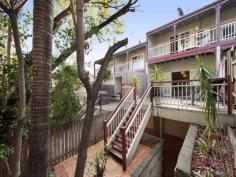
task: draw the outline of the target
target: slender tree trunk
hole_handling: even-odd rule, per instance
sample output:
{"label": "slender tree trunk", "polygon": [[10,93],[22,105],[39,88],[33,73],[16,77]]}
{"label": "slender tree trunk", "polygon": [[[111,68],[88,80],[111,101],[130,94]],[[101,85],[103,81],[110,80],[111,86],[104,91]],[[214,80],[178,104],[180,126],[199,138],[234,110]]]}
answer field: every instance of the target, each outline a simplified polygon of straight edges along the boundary
{"label": "slender tree trunk", "polygon": [[87,156],[87,150],[89,146],[90,134],[94,115],[95,99],[92,97],[88,96],[87,99],[87,107],[90,108],[86,110],[86,115],[82,132],[81,141],[82,143],[79,144],[78,155],[77,162],[76,166],[75,177],[83,177],[85,167]]}
{"label": "slender tree trunk", "polygon": [[32,112],[32,124],[30,132],[29,141],[29,156],[26,174],[27,177],[47,177],[48,173],[48,145],[49,127],[50,105],[50,98],[51,76],[51,69],[52,49],[53,27],[53,0],[34,0],[33,27],[33,46],[32,55],[33,69],[32,104],[31,108]]}
{"label": "slender tree trunk", "polygon": [[12,37],[12,29],[10,24],[9,23],[8,30],[8,34],[7,49],[7,63],[10,64],[11,64],[11,51]]}
{"label": "slender tree trunk", "polygon": [[126,39],[115,44],[107,51],[105,58],[95,82],[93,86],[90,84],[88,72],[85,71],[84,60],[85,59],[84,52],[84,25],[83,21],[84,17],[83,10],[84,4],[84,0],[76,0],[76,19],[74,13],[72,13],[74,25],[75,25],[76,46],[77,62],[77,67],[80,79],[84,85],[86,89],[87,95],[87,105],[86,112],[82,134],[81,142],[79,146],[78,153],[77,164],[76,166],[75,177],[83,177],[87,155],[87,151],[89,144],[90,135],[92,124],[93,119],[94,117],[95,103],[97,96],[102,84],[104,73],[107,67],[109,62],[111,59],[114,52],[128,43],[128,40]]}
{"label": "slender tree trunk", "polygon": [[17,124],[13,140],[14,148],[14,152],[12,156],[13,162],[11,167],[12,173],[12,177],[17,177],[20,175],[21,171],[20,167],[22,146],[22,133],[24,124],[25,114],[26,97],[25,86],[25,78],[24,63],[19,34],[18,23],[18,15],[16,12],[12,11],[9,15],[10,20],[13,31],[13,36],[16,50],[16,54],[18,59],[18,75],[19,95],[19,113],[17,119]]}

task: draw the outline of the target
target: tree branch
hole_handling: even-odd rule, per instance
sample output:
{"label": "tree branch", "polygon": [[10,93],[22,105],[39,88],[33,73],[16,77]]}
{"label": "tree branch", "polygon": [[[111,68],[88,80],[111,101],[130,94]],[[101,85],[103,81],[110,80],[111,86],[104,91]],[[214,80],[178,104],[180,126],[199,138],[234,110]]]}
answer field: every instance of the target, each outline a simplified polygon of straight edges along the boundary
{"label": "tree branch", "polygon": [[24,0],[16,9],[17,12],[20,12],[24,6],[25,6],[28,1],[29,0]]}
{"label": "tree branch", "polygon": [[66,9],[61,12],[56,16],[54,18],[53,30],[54,30],[58,28],[60,23],[61,23],[62,19],[63,19],[71,14],[71,6],[69,5]]}
{"label": "tree branch", "polygon": [[99,92],[101,85],[103,81],[103,77],[106,69],[109,63],[112,59],[113,54],[119,49],[124,46],[128,44],[128,40],[127,38],[123,40],[116,43],[111,47],[108,50],[102,62],[101,66],[94,84],[93,89],[95,91],[95,95]]}
{"label": "tree branch", "polygon": [[[115,20],[129,12],[134,12],[134,7],[131,7],[139,0],[129,0],[128,3],[115,13],[112,15],[106,20],[100,24],[91,28],[90,30],[85,33],[85,40],[89,39],[90,38],[94,35],[95,35],[102,29],[106,26],[113,22]],[[75,45],[73,42],[70,47],[61,52],[60,56],[55,60],[54,59],[54,63],[52,67],[52,70],[56,68],[59,64],[67,59],[75,50]]]}
{"label": "tree branch", "polygon": [[87,39],[91,37],[95,34],[97,33],[103,28],[118,18],[122,16],[128,12],[132,12],[135,10],[132,8],[132,4],[133,5],[138,1],[136,0],[129,0],[129,2],[114,14],[109,17],[108,19],[97,26],[92,27],[85,35],[85,39]]}
{"label": "tree branch", "polygon": [[109,2],[103,2],[95,1],[91,2],[92,4],[97,5],[101,5],[105,8],[111,8],[118,9],[124,6],[124,4],[120,5],[111,5],[108,3],[112,3],[112,0],[107,1]]}
{"label": "tree branch", "polygon": [[9,10],[1,1],[0,3],[0,7],[5,13],[9,14]]}

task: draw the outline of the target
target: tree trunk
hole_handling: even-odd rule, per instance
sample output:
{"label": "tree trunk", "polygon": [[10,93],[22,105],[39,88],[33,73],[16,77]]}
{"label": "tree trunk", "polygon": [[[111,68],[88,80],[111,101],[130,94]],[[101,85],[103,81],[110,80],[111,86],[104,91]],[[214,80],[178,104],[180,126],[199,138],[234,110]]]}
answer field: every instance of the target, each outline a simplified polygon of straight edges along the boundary
{"label": "tree trunk", "polygon": [[119,49],[121,47],[122,47],[127,44],[128,40],[126,39],[122,41],[120,41],[112,46],[107,52],[102,65],[100,69],[99,73],[93,86],[90,83],[89,76],[88,72],[85,71],[84,60],[85,59],[84,54],[84,42],[85,44],[84,37],[84,21],[83,23],[84,17],[83,10],[84,4],[84,0],[76,0],[76,19],[74,13],[72,13],[74,25],[75,25],[76,46],[77,62],[77,66],[79,77],[82,82],[83,83],[87,93],[87,105],[86,112],[82,134],[81,142],[79,146],[78,153],[77,163],[76,166],[75,177],[83,177],[84,173],[85,165],[87,157],[87,150],[89,145],[90,135],[92,125],[93,117],[94,119],[95,102],[103,81],[104,73],[107,67],[109,62],[112,58],[113,53]]}
{"label": "tree trunk", "polygon": [[33,27],[33,45],[32,56],[33,70],[32,101],[31,108],[32,122],[29,139],[29,156],[26,173],[26,177],[47,177],[48,173],[48,147],[49,127],[50,105],[51,72],[52,47],[53,29],[53,0],[34,0]]}
{"label": "tree trunk", "polygon": [[7,49],[7,63],[8,65],[11,64],[11,51],[12,37],[12,29],[10,24],[9,23],[8,30],[8,34]]}
{"label": "tree trunk", "polygon": [[18,23],[18,14],[14,11],[9,14],[9,16],[10,20],[13,31],[13,36],[15,44],[17,59],[18,57],[18,75],[19,95],[19,113],[17,119],[17,126],[15,131],[13,140],[14,148],[14,152],[12,156],[13,162],[11,167],[12,173],[12,177],[17,177],[19,176],[21,172],[20,165],[21,158],[22,142],[22,133],[24,124],[25,112],[26,99],[25,84],[25,78],[24,63],[19,34]]}
{"label": "tree trunk", "polygon": [[90,136],[91,129],[94,116],[94,111],[95,103],[96,99],[95,99],[89,95],[88,94],[87,101],[87,107],[85,119],[81,137],[81,142],[83,142],[79,144],[78,155],[77,162],[76,166],[75,177],[83,177],[85,167],[87,156],[87,150],[89,146]]}

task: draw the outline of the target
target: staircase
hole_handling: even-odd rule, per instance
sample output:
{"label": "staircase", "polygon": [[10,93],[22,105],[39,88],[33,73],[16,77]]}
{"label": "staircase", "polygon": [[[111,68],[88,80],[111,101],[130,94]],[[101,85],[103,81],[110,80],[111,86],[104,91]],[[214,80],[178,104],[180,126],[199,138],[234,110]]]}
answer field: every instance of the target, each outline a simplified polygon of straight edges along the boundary
{"label": "staircase", "polygon": [[[114,140],[111,143],[111,149],[109,151],[114,155],[120,159],[122,160],[122,135],[120,129],[119,131],[116,135]],[[131,116],[133,113],[135,109],[134,107],[133,107],[130,112],[129,112],[127,117],[125,119],[122,126],[125,126],[131,117]]]}
{"label": "staircase", "polygon": [[[151,116],[151,112],[152,104],[150,96],[152,85],[150,83],[138,104],[137,105],[135,100],[136,96],[136,91],[134,87],[131,87],[129,91],[125,95],[116,109],[106,121],[104,121],[104,142],[106,147],[108,151],[122,161],[123,170],[126,170],[128,164],[130,164],[137,149],[139,143],[143,134],[149,119]],[[133,99],[132,101],[131,95],[133,95]]]}

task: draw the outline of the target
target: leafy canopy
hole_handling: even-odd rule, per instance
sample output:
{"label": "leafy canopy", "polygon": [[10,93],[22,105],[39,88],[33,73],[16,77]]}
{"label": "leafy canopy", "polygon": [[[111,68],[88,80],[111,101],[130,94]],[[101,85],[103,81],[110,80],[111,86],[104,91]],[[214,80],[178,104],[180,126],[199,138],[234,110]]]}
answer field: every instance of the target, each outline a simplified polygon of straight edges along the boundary
{"label": "leafy canopy", "polygon": [[78,99],[76,97],[76,90],[77,90],[82,86],[81,83],[78,78],[78,74],[75,66],[73,65],[63,65],[62,67],[58,69],[54,74],[53,72],[53,79],[52,102],[52,122],[51,120],[52,125],[60,125],[71,121],[74,120],[76,115],[80,109],[80,103]]}

